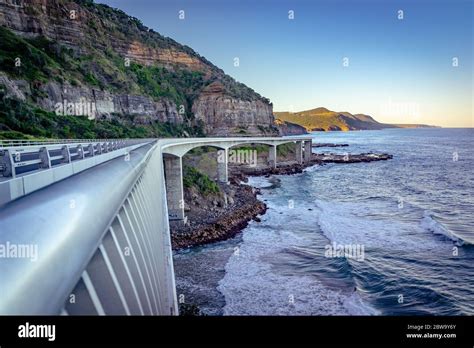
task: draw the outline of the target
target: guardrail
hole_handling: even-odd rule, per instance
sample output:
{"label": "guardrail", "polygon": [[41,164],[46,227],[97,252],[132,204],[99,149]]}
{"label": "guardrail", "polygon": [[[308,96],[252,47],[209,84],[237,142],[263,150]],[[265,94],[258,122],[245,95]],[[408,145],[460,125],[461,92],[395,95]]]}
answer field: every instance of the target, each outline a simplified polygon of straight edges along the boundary
{"label": "guardrail", "polygon": [[82,142],[76,139],[65,143],[51,144],[47,142],[38,142],[33,145],[27,145],[5,146],[0,148],[0,205],[8,202],[90,168],[120,156],[124,155],[141,146],[157,140],[155,139],[122,139],[102,141],[92,141]]}
{"label": "guardrail", "polygon": [[[266,142],[272,145],[288,142],[287,138],[229,139],[210,139],[163,140],[147,139],[121,141],[85,142],[76,141],[65,144],[38,144],[27,146],[3,147],[3,174],[8,159],[11,173],[0,181],[0,241],[4,254],[0,259],[0,314],[21,314],[122,315],[172,315],[178,313],[168,218],[167,192],[162,154],[181,156],[197,145],[218,145],[228,147],[251,142]],[[37,167],[23,173],[21,169],[32,165]],[[176,146],[176,155],[171,152],[171,146]],[[28,165],[13,165],[23,161]]]}
{"label": "guardrail", "polygon": [[0,244],[11,250],[15,248],[22,251],[0,259],[1,274],[0,285],[0,315],[24,314],[31,315],[59,314],[80,315],[166,315],[178,314],[164,184],[162,156],[157,144],[149,143],[139,147],[122,156],[76,175],[0,207]]}
{"label": "guardrail", "polygon": [[0,141],[0,172],[3,177],[16,177],[17,175],[41,169],[46,169],[63,164],[107,153],[133,145],[152,141],[154,139],[124,139],[102,140],[88,140],[68,139],[70,140],[33,141]]}
{"label": "guardrail", "polygon": [[[50,139],[42,140],[38,139],[34,140],[29,140],[25,139],[25,140],[19,139],[21,140],[0,140],[0,148],[6,147],[27,146],[37,145],[58,144],[81,143],[115,142],[119,141],[123,141],[134,140],[134,139],[123,138],[121,139]],[[150,139],[140,139],[143,140],[152,140]]]}

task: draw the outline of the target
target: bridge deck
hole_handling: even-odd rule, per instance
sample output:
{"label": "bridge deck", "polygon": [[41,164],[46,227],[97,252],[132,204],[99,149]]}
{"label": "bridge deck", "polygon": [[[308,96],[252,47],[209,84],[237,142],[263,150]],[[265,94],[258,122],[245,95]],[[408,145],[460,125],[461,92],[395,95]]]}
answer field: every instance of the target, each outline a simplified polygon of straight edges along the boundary
{"label": "bridge deck", "polygon": [[[218,147],[227,151],[230,147],[242,144],[259,143],[267,144],[275,157],[277,145],[295,141],[301,161],[303,143],[306,150],[311,148],[311,137],[287,137],[283,138],[231,138],[163,139],[93,142],[74,141],[52,144],[43,142],[32,144],[1,144],[0,149],[3,179],[0,183],[0,246],[9,253],[0,259],[2,274],[0,285],[0,314],[136,314],[141,315],[178,314],[168,218],[175,211],[179,218],[183,217],[182,204],[174,204],[176,198],[182,197],[181,156],[194,147],[207,145]],[[227,158],[221,172],[222,177],[227,180]],[[29,170],[22,172],[22,168],[32,166]]]}

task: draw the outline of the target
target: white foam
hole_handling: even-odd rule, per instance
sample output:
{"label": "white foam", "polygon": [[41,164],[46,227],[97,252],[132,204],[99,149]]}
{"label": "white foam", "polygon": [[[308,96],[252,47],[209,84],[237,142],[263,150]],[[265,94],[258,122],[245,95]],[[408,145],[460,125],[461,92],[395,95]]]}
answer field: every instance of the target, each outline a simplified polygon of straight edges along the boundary
{"label": "white foam", "polygon": [[253,176],[255,177],[250,177],[248,178],[248,182],[244,184],[246,184],[257,188],[263,188],[270,187],[273,185],[269,178],[257,176]]}
{"label": "white foam", "polygon": [[316,222],[318,214],[310,211],[302,215],[300,210],[286,208],[285,214],[280,216],[278,209],[285,209],[274,202],[268,202],[271,208],[260,225],[252,224],[243,232],[243,241],[237,254],[232,255],[225,267],[226,273],[223,279],[219,283],[218,290],[224,295],[226,303],[224,310],[224,315],[366,315],[377,314],[375,310],[362,303],[361,299],[357,293],[330,290],[314,277],[279,273],[272,267],[271,260],[275,260],[286,250],[290,248],[307,247],[310,241],[301,232],[301,227],[311,225],[311,219]]}
{"label": "white foam", "polygon": [[316,204],[322,210],[319,219],[319,224],[324,234],[331,242],[339,244],[359,244],[365,247],[367,257],[367,248],[386,248],[394,251],[399,250],[412,250],[416,252],[442,248],[443,244],[439,241],[426,239],[426,234],[422,228],[416,224],[412,223],[397,221],[392,219],[376,218],[371,214],[367,216],[370,211],[369,207],[363,204],[343,202],[330,202],[317,200]]}
{"label": "white foam", "polygon": [[307,172],[309,173],[314,172],[320,169],[321,167],[321,166],[317,164],[309,167],[304,168],[303,171],[303,172]]}
{"label": "white foam", "polygon": [[466,242],[457,236],[447,229],[447,228],[437,221],[435,219],[429,211],[425,211],[424,216],[421,222],[421,227],[428,231],[432,232],[434,234],[442,235],[454,241],[456,245],[461,246]]}

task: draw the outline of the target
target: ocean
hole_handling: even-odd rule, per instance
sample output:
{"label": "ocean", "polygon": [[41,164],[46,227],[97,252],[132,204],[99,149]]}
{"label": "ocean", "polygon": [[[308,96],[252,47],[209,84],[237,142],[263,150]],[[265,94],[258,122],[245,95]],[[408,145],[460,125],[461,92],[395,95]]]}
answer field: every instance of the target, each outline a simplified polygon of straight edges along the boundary
{"label": "ocean", "polygon": [[230,240],[180,251],[174,255],[178,296],[183,302],[196,304],[207,315],[474,315],[474,129],[388,129],[373,131],[312,133],[315,143],[347,143],[349,147],[331,148],[314,148],[314,152],[362,153],[375,152],[393,154],[393,160],[367,163],[331,164],[310,167],[299,175],[250,178],[249,184],[263,189],[260,197],[270,207],[259,222],[252,221],[242,233]]}

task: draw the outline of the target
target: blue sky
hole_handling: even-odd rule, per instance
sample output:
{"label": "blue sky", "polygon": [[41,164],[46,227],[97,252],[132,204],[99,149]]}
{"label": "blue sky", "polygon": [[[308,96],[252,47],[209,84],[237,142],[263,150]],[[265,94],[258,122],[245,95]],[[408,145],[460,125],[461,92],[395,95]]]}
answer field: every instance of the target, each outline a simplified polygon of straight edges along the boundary
{"label": "blue sky", "polygon": [[[275,111],[300,111],[322,106],[338,111],[370,114],[380,121],[396,123],[426,123],[447,126],[474,126],[473,103],[473,0],[410,0],[406,1],[384,0],[144,0],[98,0],[138,18],[147,26],[192,48],[239,81],[243,82],[273,102]],[[180,10],[185,10],[185,20],[180,20],[178,16]],[[343,67],[343,58],[348,58],[349,66]],[[241,65],[234,67],[234,60],[237,56]],[[294,11],[294,19],[287,18],[290,10]],[[403,19],[398,19],[398,10],[403,10]],[[457,58],[458,66],[453,68],[453,58]]]}

